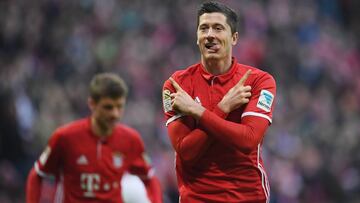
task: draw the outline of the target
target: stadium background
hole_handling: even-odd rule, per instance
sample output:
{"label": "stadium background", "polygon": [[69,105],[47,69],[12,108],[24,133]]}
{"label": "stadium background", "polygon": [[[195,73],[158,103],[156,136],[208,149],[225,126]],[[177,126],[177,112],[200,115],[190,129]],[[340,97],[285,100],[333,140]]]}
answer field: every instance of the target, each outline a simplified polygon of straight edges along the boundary
{"label": "stadium background", "polygon": [[[201,1],[159,0],[146,1],[136,0],[81,0],[77,1],[63,0],[0,0],[0,203],[23,202],[25,178],[29,169],[44,147],[49,136],[56,126],[89,114],[86,104],[88,82],[94,73],[106,71],[118,72],[130,85],[130,94],[124,121],[140,131],[162,184],[166,203],[177,202],[176,184],[173,161],[174,154],[169,143],[164,125],[161,103],[161,90],[163,82],[176,70],[199,61],[199,55],[196,45],[196,9]],[[360,22],[360,0],[304,0],[300,1],[282,0],[230,0],[226,3],[232,6],[241,15],[240,40],[233,53],[241,63],[250,64],[273,74],[277,81],[278,91],[273,124],[267,133],[263,153],[271,183],[271,203],[360,203],[360,54],[359,50]]]}

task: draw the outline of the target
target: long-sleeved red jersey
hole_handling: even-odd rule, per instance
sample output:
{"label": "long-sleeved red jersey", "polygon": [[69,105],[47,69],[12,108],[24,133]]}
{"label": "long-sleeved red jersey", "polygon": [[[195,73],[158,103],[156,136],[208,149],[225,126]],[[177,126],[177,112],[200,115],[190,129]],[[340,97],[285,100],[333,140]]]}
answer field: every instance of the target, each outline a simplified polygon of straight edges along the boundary
{"label": "long-sleeved red jersey", "polygon": [[[204,67],[199,63],[191,66],[186,69],[175,72],[171,77],[196,101],[200,103],[206,110],[198,122],[192,117],[176,113],[172,108],[170,94],[176,92],[169,79],[165,83],[163,89],[163,103],[167,127],[171,142],[176,152],[176,169],[181,203],[220,202],[236,203],[243,202],[265,203],[269,201],[269,185],[261,156],[261,147],[265,132],[272,121],[272,115],[276,90],[276,85],[273,77],[269,74],[256,68],[240,64],[233,57],[231,69],[223,75],[213,75],[205,71]],[[249,103],[231,112],[227,115],[218,108],[218,104],[224,96],[240,79],[249,69],[253,70],[243,86],[248,85],[252,87]]]}
{"label": "long-sleeved red jersey", "polygon": [[121,195],[121,188],[120,182],[124,172],[128,171],[133,174],[138,175],[144,182],[147,187],[150,198],[154,202],[161,202],[161,192],[158,184],[154,184],[153,181],[158,181],[152,175],[152,170],[147,162],[144,152],[144,146],[139,134],[133,129],[121,124],[117,125],[110,136],[103,138],[97,136],[92,132],[90,119],[83,119],[71,123],[57,129],[51,137],[46,148],[34,166],[36,173],[30,173],[27,186],[27,202],[34,202],[38,197],[41,184],[38,184],[37,178],[49,176],[55,176],[58,180],[57,190],[55,195],[54,202],[67,202],[71,203],[92,202],[113,202],[119,203],[123,202]]}

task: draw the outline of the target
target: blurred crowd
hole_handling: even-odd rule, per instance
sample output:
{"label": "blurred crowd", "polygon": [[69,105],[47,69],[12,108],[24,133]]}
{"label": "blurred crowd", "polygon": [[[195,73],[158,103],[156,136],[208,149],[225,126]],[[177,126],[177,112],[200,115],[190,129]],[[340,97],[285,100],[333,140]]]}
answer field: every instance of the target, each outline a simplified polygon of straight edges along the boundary
{"label": "blurred crowd", "polygon": [[[57,126],[90,114],[86,104],[88,94],[87,89],[90,78],[97,72],[116,72],[124,78],[130,87],[124,122],[140,131],[163,188],[165,203],[178,202],[174,163],[174,153],[169,142],[163,118],[161,95],[162,83],[174,72],[200,60],[196,41],[196,9],[202,1],[180,0],[80,0],[76,1],[66,0],[0,0],[0,203],[24,202],[24,189],[27,173],[45,146],[50,135]],[[272,74],[276,78],[278,89],[273,123],[266,134],[263,150],[264,159],[271,185],[271,203],[360,203],[360,1],[354,0],[227,0],[226,3],[236,10],[240,17],[240,40],[234,51],[234,56],[242,63],[255,66]]]}

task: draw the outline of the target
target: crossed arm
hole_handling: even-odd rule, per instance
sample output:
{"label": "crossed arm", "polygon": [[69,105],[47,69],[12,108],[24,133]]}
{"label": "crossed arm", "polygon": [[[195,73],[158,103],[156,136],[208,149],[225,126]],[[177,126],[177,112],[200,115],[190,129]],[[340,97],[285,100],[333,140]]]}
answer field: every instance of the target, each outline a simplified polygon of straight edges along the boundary
{"label": "crossed arm", "polygon": [[[269,124],[269,121],[263,118],[250,116],[242,118],[241,124],[225,120],[227,114],[245,104],[249,102],[251,86],[243,86],[251,71],[248,71],[240,80],[223,98],[212,112],[206,109],[195,101],[170,77],[170,81],[176,90],[176,93],[171,94],[172,100],[172,106],[174,110],[188,116],[186,116],[173,122],[168,126],[168,130],[173,147],[185,163],[191,164],[197,161],[204,153],[210,145],[212,140],[216,139],[245,153],[249,152],[253,149],[260,143]],[[198,121],[198,125],[194,124]]]}

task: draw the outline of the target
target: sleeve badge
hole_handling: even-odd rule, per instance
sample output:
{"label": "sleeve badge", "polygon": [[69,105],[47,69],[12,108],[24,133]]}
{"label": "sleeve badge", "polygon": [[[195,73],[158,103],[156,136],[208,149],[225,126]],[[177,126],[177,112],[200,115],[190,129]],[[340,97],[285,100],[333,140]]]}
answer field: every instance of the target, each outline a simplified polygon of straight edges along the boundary
{"label": "sleeve badge", "polygon": [[270,112],[271,110],[271,108],[274,98],[273,94],[270,91],[266,90],[261,90],[259,98],[257,103],[257,107],[267,112]]}
{"label": "sleeve badge", "polygon": [[163,98],[163,106],[165,113],[166,113],[172,110],[171,100],[171,96],[169,95],[172,93],[168,90],[166,88],[163,92],[162,96]]}

